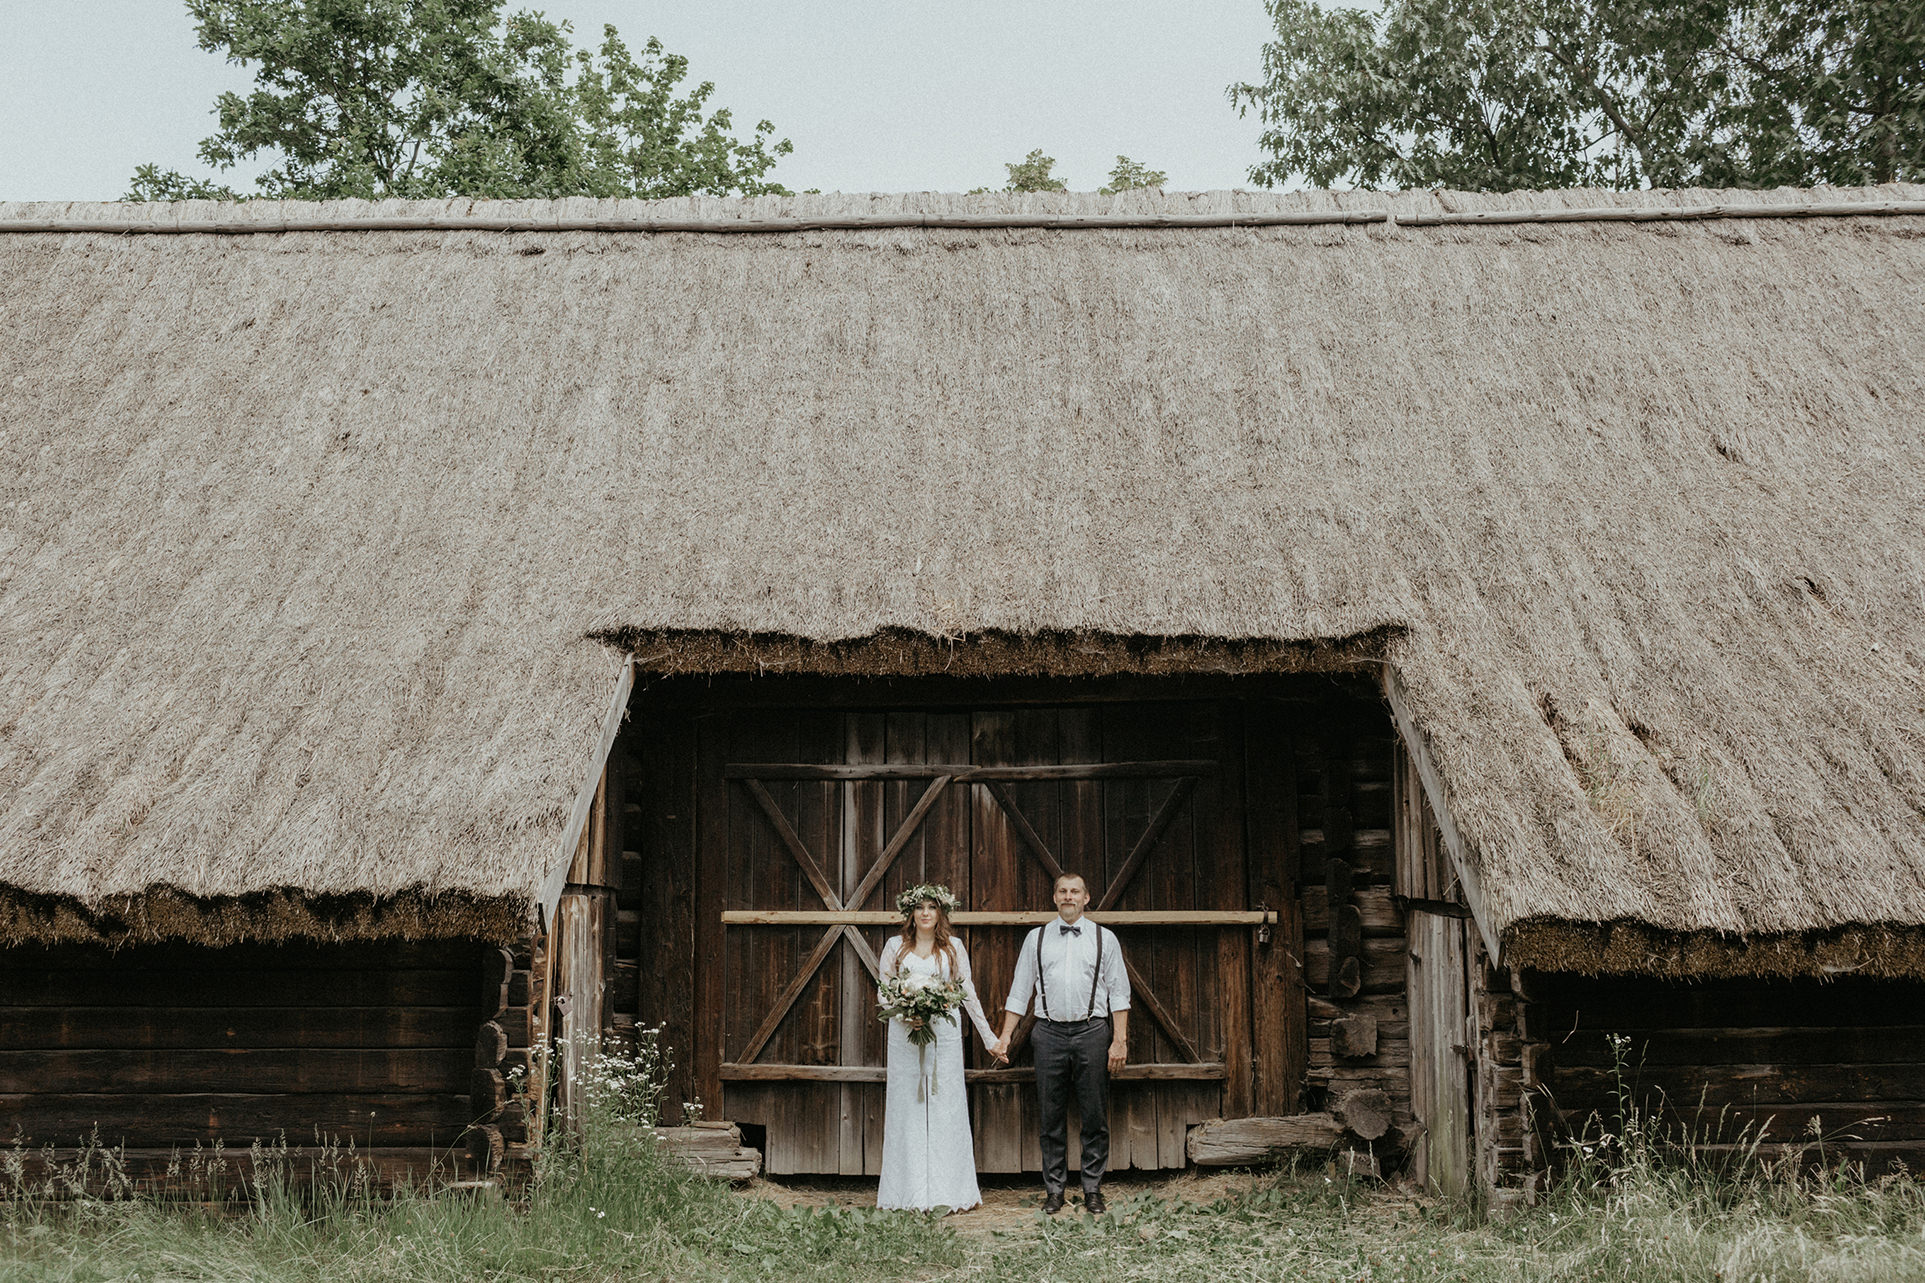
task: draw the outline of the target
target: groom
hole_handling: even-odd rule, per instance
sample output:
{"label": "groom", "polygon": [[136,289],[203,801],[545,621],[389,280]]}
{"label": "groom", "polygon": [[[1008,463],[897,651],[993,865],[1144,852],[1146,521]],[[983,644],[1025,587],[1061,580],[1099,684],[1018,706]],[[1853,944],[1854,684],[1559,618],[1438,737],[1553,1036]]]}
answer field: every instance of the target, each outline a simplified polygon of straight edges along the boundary
{"label": "groom", "polygon": [[1082,917],[1091,897],[1083,877],[1067,872],[1055,880],[1053,897],[1059,918],[1031,931],[1022,944],[1005,1008],[1004,1027],[991,1055],[1006,1060],[1011,1037],[1034,996],[1038,1018],[1032,1037],[1040,1115],[1042,1164],[1046,1195],[1042,1211],[1052,1216],[1064,1206],[1068,1098],[1073,1088],[1081,1112],[1081,1179],[1086,1210],[1099,1215],[1107,1210],[1100,1186],[1110,1152],[1107,1107],[1109,1074],[1125,1065],[1130,988],[1120,946],[1114,933]]}

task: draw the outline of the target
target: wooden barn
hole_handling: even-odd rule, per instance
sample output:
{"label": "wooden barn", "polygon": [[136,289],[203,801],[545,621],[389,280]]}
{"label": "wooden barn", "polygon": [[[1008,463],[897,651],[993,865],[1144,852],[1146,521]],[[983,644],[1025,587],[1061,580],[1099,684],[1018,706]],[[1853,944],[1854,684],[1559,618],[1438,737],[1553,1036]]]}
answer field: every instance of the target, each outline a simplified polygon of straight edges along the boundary
{"label": "wooden barn", "polygon": [[[1115,1097],[1115,1166],[1154,1170],[1250,1155],[1289,1137],[1337,1145],[1449,1193],[1528,1198],[1571,1133],[1610,1119],[1623,1088],[1708,1145],[1807,1139],[1879,1169],[1925,1156],[1925,186],[1818,192],[808,197],[660,202],[0,206],[0,1141],[70,1147],[93,1134],[156,1171],[181,1147],[346,1140],[387,1171],[483,1173],[520,1161],[572,1090],[582,1043],[659,1025],[677,1060],[673,1097],[740,1126],[773,1174],[877,1171],[883,1070],[870,978],[898,888],[929,879],[956,887],[983,989],[997,999],[1056,869],[1081,870],[1128,951],[1138,1014]],[[983,1171],[1037,1167],[1028,1069],[972,1060],[970,1096]]]}

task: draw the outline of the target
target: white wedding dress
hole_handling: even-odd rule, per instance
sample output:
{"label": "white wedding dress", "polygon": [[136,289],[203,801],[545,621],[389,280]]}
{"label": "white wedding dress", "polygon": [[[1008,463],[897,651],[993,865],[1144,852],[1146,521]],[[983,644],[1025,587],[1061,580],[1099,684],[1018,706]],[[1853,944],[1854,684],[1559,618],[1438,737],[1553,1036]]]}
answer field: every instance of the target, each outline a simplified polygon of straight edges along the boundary
{"label": "white wedding dress", "polygon": [[[960,1211],[980,1203],[969,1118],[960,1022],[940,1020],[935,1023],[936,1040],[924,1050],[911,1044],[906,1023],[891,1019],[887,1032],[888,1048],[883,1151],[877,1199],[878,1208],[928,1210],[939,1206]],[[946,963],[940,952],[926,959],[904,949],[900,936],[888,940],[879,959],[882,976],[921,974],[932,979],[948,974]],[[960,940],[954,940],[955,974],[965,992],[965,1007],[986,1048],[994,1046],[996,1038],[974,988],[966,952]]]}

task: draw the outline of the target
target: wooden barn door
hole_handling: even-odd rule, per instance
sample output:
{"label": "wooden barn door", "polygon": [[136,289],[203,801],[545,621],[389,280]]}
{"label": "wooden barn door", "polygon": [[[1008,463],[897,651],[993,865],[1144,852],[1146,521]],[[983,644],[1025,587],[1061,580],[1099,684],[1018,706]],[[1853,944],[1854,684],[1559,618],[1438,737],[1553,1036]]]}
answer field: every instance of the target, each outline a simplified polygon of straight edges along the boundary
{"label": "wooden barn door", "polygon": [[[1243,813],[1243,731],[1235,703],[1113,703],[1010,709],[739,710],[700,719],[697,735],[697,1081],[712,1093],[710,1115],[764,1127],[769,1172],[878,1172],[882,1134],[884,1032],[873,1016],[876,955],[897,923],[894,895],[919,881],[946,882],[967,906],[956,920],[975,960],[977,984],[995,1022],[1026,929],[1053,916],[1049,889],[1058,870],[1085,874],[1097,914],[1120,934],[1132,977],[1131,1063],[1114,1088],[1112,1167],[1181,1167],[1189,1124],[1250,1112],[1252,1089],[1252,941],[1267,915],[1252,902]],[[980,1169],[1016,1172],[1037,1169],[1032,1073],[1022,1041],[1012,1068],[991,1069],[972,1033],[966,1056]]]}

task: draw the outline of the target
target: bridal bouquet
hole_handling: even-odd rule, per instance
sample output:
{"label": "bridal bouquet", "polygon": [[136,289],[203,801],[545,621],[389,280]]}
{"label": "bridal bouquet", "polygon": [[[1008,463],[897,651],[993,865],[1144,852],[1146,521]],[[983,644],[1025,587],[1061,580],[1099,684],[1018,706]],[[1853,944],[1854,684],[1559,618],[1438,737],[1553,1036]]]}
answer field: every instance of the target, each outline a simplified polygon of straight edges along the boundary
{"label": "bridal bouquet", "polygon": [[913,976],[886,977],[879,985],[881,1005],[878,1015],[880,1020],[903,1019],[908,1025],[908,1039],[918,1050],[918,1099],[924,1099],[937,1091],[937,1075],[929,1064],[927,1049],[935,1040],[935,1022],[940,1019],[956,1023],[956,1012],[965,1002],[962,985],[953,979]]}
{"label": "bridal bouquet", "polygon": [[879,987],[882,1003],[877,1017],[884,1022],[899,1018],[910,1024],[908,1035],[912,1044],[923,1048],[935,1041],[934,1021],[941,1019],[956,1023],[956,1011],[964,1004],[964,990],[955,980],[904,976],[883,979]]}

